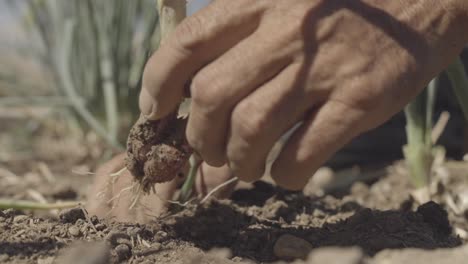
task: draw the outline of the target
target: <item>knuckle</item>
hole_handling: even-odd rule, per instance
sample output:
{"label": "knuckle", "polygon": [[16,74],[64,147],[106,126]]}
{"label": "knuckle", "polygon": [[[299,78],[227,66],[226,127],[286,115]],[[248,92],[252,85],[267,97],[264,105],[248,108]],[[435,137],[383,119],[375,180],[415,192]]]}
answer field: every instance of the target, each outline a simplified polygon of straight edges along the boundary
{"label": "knuckle", "polygon": [[208,135],[201,135],[197,133],[187,132],[186,137],[187,141],[192,148],[200,155],[205,163],[211,166],[215,167],[219,167],[225,164],[225,160],[223,155],[224,153],[220,150],[218,145],[213,144],[209,139],[212,138]]}
{"label": "knuckle", "polygon": [[348,80],[349,86],[347,87],[352,87],[353,93],[348,93],[335,96],[331,96],[331,101],[337,102],[345,106],[351,110],[359,110],[369,112],[371,112],[378,108],[382,103],[381,99],[383,94],[377,87],[379,87],[377,83],[367,78],[362,78],[361,76],[357,76],[353,78]]}
{"label": "knuckle", "polygon": [[227,100],[225,85],[223,83],[222,78],[215,77],[214,79],[211,75],[205,71],[200,73],[196,75],[192,81],[191,88],[191,92],[192,102],[199,107],[203,108],[206,113],[212,113],[220,110],[226,106]]}
{"label": "knuckle", "polygon": [[266,128],[266,119],[256,108],[253,103],[245,103],[241,102],[234,110],[232,114],[232,124],[233,132],[237,134],[238,137],[244,141],[253,143],[258,137]]}
{"label": "knuckle", "polygon": [[368,78],[358,77],[357,80],[352,80],[359,89],[359,93],[355,93],[355,99],[354,104],[356,108],[367,111],[371,111],[377,108],[381,103],[379,99],[381,96],[381,91],[376,87],[379,87],[377,82],[373,81]]}
{"label": "knuckle", "polygon": [[205,36],[206,28],[204,20],[202,17],[196,15],[189,17],[182,21],[177,27],[174,32],[173,41],[174,39],[174,48],[179,49],[185,51],[189,50],[193,50],[202,43],[204,42]]}
{"label": "knuckle", "polygon": [[210,83],[207,78],[203,75],[199,74],[192,81],[191,87],[191,91],[192,103],[200,107],[207,107],[212,106],[213,103],[215,103],[216,99],[213,94],[210,88]]}
{"label": "knuckle", "polygon": [[381,104],[380,96],[381,96],[375,89],[367,87],[361,90],[361,96],[357,98],[354,104],[355,108],[368,112],[373,111],[378,108]]}

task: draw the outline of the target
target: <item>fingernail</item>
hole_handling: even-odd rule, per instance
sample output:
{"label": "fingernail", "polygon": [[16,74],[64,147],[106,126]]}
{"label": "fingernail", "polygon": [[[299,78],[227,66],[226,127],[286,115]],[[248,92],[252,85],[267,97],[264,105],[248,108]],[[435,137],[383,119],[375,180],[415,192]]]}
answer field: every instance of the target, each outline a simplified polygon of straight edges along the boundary
{"label": "fingernail", "polygon": [[157,104],[145,88],[142,88],[141,93],[139,98],[139,102],[140,110],[143,116],[148,119],[153,120],[151,119],[156,119],[157,105]]}
{"label": "fingernail", "polygon": [[143,116],[147,119],[150,120],[156,120],[160,119],[160,117],[157,112],[157,104],[154,102],[153,101],[152,108],[149,114]]}

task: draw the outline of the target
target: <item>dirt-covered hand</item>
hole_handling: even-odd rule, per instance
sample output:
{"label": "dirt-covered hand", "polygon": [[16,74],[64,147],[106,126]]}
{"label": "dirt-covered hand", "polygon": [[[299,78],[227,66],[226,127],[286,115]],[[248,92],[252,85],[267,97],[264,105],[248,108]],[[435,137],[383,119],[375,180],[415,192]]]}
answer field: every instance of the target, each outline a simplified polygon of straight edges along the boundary
{"label": "dirt-covered hand", "polygon": [[227,163],[236,176],[245,181],[256,180],[264,174],[265,160],[274,143],[298,122],[302,122],[284,147],[272,168],[271,175],[280,186],[291,189],[300,189],[316,169],[341,147],[357,135],[382,123],[405,106],[433,77],[453,60],[468,40],[466,0],[383,1],[377,0],[324,1],[316,0],[218,0],[196,14],[184,20],[149,61],[145,69],[140,105],[143,112],[151,119],[158,119],[174,110],[186,92],[186,84],[190,83],[192,102],[187,130],[187,139],[209,164],[219,166]]}

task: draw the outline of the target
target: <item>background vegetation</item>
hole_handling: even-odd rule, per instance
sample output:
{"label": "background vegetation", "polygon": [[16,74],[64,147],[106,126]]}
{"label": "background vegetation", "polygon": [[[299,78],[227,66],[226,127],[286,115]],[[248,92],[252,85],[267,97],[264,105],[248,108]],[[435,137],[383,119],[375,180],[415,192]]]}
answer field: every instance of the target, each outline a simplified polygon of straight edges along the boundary
{"label": "background vegetation", "polygon": [[[0,99],[0,107],[31,109],[46,108],[49,115],[59,122],[65,123],[65,134],[85,138],[91,133],[95,134],[115,150],[122,150],[125,142],[128,129],[138,113],[137,98],[139,91],[141,73],[147,58],[158,44],[158,20],[155,0],[107,0],[103,1],[83,0],[58,1],[53,0],[31,0],[27,1],[12,1],[4,3],[12,12],[16,12],[21,19],[21,28],[34,44],[30,51],[24,47],[15,49],[22,56],[12,63],[35,64],[30,71],[25,72],[30,83],[24,84],[17,73],[0,68]],[[35,63],[22,61],[23,60],[35,60]]]}

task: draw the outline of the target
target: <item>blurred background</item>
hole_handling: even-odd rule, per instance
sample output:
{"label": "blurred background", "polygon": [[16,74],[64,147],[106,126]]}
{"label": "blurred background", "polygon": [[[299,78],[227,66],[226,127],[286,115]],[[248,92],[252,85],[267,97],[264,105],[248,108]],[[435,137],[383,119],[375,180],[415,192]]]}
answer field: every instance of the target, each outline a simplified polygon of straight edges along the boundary
{"label": "blurred background", "polygon": [[[65,158],[63,154],[77,158],[82,158],[89,155],[91,150],[102,145],[110,146],[109,150],[116,151],[123,149],[129,127],[138,114],[137,97],[139,90],[141,73],[146,59],[157,46],[159,41],[156,4],[156,0],[138,0],[134,1],[116,0],[95,1],[87,0],[58,1],[54,0],[0,0],[0,99],[1,141],[0,162],[22,159],[32,159],[36,154],[51,160]],[[201,0],[189,2],[188,13],[192,13],[210,1]],[[106,153],[92,153],[100,157]]]}
{"label": "blurred background", "polygon": [[[156,5],[154,0],[121,1],[108,0],[99,2],[87,0],[83,1],[27,0],[0,0],[0,95],[1,119],[15,122],[2,122],[2,135],[7,134],[5,129],[12,129],[20,144],[10,140],[2,141],[1,157],[4,162],[12,153],[30,155],[31,135],[39,135],[42,128],[47,125],[46,119],[57,121],[49,125],[57,129],[56,140],[65,134],[67,139],[78,137],[80,142],[92,132],[116,149],[122,148],[129,125],[138,113],[136,97],[138,93],[141,72],[146,59],[159,43]],[[192,1],[189,9],[191,13],[206,1]],[[12,124],[21,123],[20,129]]]}
{"label": "blurred background", "polygon": [[[23,190],[37,190],[38,185],[48,189],[38,192],[47,196],[54,193],[65,193],[69,190],[80,190],[70,185],[82,184],[83,180],[89,181],[96,166],[124,149],[126,138],[130,127],[139,113],[137,104],[142,72],[145,62],[159,44],[158,18],[155,0],[104,0],[100,1],[86,0],[0,0],[0,196],[10,196],[30,199],[31,194]],[[202,0],[189,2],[188,12],[192,13],[208,2]],[[75,191],[75,196],[82,196]],[[59,184],[43,184],[53,182]]]}
{"label": "blurred background", "polygon": [[[70,1],[30,0],[11,1],[1,0],[0,54],[2,58],[0,68],[0,116],[3,120],[2,124],[0,161],[5,161],[40,158],[50,160],[75,159],[103,157],[103,149],[122,150],[125,142],[125,133],[138,113],[137,102],[141,73],[146,59],[158,43],[157,15],[155,1],[151,0],[125,1],[108,1],[74,0]],[[99,148],[102,144],[111,148]]]}

